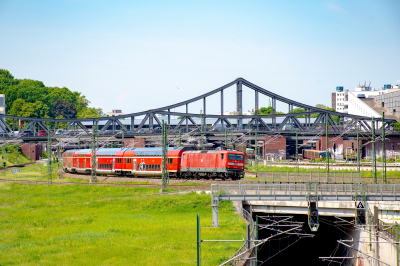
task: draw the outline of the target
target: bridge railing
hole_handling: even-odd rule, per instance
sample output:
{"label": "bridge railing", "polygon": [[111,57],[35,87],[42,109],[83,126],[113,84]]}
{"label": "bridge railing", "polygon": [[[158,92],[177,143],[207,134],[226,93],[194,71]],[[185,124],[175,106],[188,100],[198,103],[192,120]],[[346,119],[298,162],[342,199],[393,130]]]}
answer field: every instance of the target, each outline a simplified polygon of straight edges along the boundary
{"label": "bridge railing", "polygon": [[[214,198],[217,197],[223,197],[223,200],[239,200],[241,196],[243,200],[250,199],[255,200],[260,199],[264,196],[288,196],[290,199],[305,200],[309,192],[307,189],[307,184],[211,184],[211,192]],[[358,184],[327,184],[315,183],[317,186],[318,196],[328,196],[333,200],[335,200],[334,196],[336,196],[336,200],[354,200],[356,189],[359,193],[360,185]],[[395,200],[400,199],[400,184],[366,184],[364,187],[364,191],[366,195],[373,195],[374,197],[369,200],[384,200],[383,197],[387,200],[387,196],[393,196]]]}

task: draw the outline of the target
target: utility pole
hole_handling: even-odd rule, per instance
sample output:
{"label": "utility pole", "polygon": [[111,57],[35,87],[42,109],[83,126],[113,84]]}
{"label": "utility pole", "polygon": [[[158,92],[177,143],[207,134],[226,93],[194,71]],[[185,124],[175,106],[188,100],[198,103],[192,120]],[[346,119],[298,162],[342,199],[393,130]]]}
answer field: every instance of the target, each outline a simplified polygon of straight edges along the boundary
{"label": "utility pole", "polygon": [[52,144],[51,136],[51,132],[49,129],[48,136],[47,150],[48,164],[48,185],[52,184],[52,151],[51,142]]}
{"label": "utility pole", "polygon": [[179,147],[183,146],[182,145],[182,134],[180,129],[179,131]]}
{"label": "utility pole", "polygon": [[258,152],[257,137],[257,129],[255,129],[255,168],[256,176],[258,177]]}
{"label": "utility pole", "polygon": [[6,142],[5,133],[3,133],[3,138],[2,153],[3,164],[4,172],[4,179],[6,179],[6,173],[7,169],[6,162]]}
{"label": "utility pole", "polygon": [[298,130],[296,127],[296,142],[295,146],[296,144],[295,148],[296,154],[295,158],[296,162],[296,173],[300,172],[299,171],[298,158]]}
{"label": "utility pole", "polygon": [[122,134],[121,138],[122,146],[121,147],[122,149],[125,148],[124,137],[124,132],[122,129]]}
{"label": "utility pole", "polygon": [[163,119],[162,121],[162,185],[161,192],[166,192],[166,186],[169,182],[168,163],[168,142],[167,135],[166,122],[165,124]]}
{"label": "utility pole", "polygon": [[375,137],[375,121],[373,116],[372,118],[372,153],[372,170],[373,180],[374,184],[377,184],[377,180],[376,165],[376,154]]}
{"label": "utility pole", "polygon": [[227,128],[225,128],[225,146],[224,144],[226,150],[227,148]]}
{"label": "utility pole", "polygon": [[397,242],[396,246],[396,250],[397,266],[399,266],[400,261],[399,252],[399,231],[398,224],[396,221],[396,242]]}
{"label": "utility pole", "polygon": [[200,214],[197,214],[197,266],[200,266],[201,264],[201,244],[200,227]]}
{"label": "utility pole", "polygon": [[92,170],[91,173],[91,177],[90,182],[92,183],[97,182],[97,175],[96,171],[97,165],[96,161],[97,143],[98,140],[97,133],[98,120],[96,119],[94,122],[92,130],[92,149],[91,166]]}
{"label": "utility pole", "polygon": [[231,127],[231,145],[232,151],[234,149],[233,138],[233,130]]}
{"label": "utility pole", "polygon": [[359,143],[359,120],[357,123],[357,170],[360,174],[360,149],[361,145]]}
{"label": "utility pole", "polygon": [[200,147],[201,150],[204,150],[204,116],[205,115],[201,114],[201,132]]}
{"label": "utility pole", "polygon": [[385,114],[386,113],[382,112],[382,183],[385,184],[387,183],[386,163],[386,144],[385,129],[384,124]]}
{"label": "utility pole", "polygon": [[328,153],[329,151],[329,145],[328,147],[329,143],[328,138],[329,137],[328,132],[328,124],[327,115],[325,115],[326,134],[326,161],[327,159],[326,166],[326,172],[328,177],[329,171],[329,157],[330,157]]}

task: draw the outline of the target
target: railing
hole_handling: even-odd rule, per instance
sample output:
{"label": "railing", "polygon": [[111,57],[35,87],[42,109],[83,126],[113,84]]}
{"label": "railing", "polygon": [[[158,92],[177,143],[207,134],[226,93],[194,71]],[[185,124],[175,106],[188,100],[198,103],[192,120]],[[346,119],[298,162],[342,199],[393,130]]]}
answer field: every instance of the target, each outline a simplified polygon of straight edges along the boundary
{"label": "railing", "polygon": [[[213,200],[260,200],[264,199],[275,200],[279,199],[292,200],[306,200],[307,194],[308,196],[307,184],[242,184],[238,185],[228,184],[211,184],[211,192],[213,196]],[[314,183],[317,187],[319,200],[354,200],[355,194],[355,190],[360,191],[361,189],[361,184],[328,184]],[[396,201],[400,200],[400,184],[365,184],[363,187],[368,200],[392,200]]]}
{"label": "railing", "polygon": [[[347,183],[352,184],[356,181],[361,181],[361,172],[259,172],[258,174],[254,173],[257,177],[259,182],[262,183],[306,183],[309,181],[337,184],[343,184]],[[365,181],[373,182],[373,180],[366,179]]]}

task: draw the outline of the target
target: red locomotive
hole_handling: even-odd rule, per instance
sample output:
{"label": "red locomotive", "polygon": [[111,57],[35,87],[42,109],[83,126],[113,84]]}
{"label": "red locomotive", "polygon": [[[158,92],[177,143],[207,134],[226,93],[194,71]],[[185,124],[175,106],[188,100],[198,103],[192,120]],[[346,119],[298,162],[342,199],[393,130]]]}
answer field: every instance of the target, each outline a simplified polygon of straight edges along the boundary
{"label": "red locomotive", "polygon": [[[228,151],[224,150],[218,151],[187,151],[182,147],[169,147],[167,155],[167,167],[170,177],[174,178],[195,179],[205,178],[208,179],[239,179],[244,177],[244,153],[236,151]],[[101,149],[96,152],[96,173],[103,175],[111,174],[144,177],[148,176],[154,177],[161,176],[162,154],[161,148],[136,148],[132,149]],[[63,167],[64,171],[83,174],[91,172],[91,162],[92,154],[90,149],[65,151],[63,154]]]}

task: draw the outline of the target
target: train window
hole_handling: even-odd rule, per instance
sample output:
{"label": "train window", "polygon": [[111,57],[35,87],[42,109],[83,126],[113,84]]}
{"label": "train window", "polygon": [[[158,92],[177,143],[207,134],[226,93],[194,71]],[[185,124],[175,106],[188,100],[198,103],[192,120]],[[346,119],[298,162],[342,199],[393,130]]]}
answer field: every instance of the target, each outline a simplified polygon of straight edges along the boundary
{"label": "train window", "polygon": [[224,158],[224,154],[221,154],[221,160],[225,159]]}
{"label": "train window", "polygon": [[185,154],[183,154],[182,159],[183,160],[185,160]]}
{"label": "train window", "polygon": [[168,164],[172,164],[173,160],[172,158],[168,158]]}
{"label": "train window", "polygon": [[235,160],[235,154],[228,154],[228,160]]}
{"label": "train window", "polygon": [[154,170],[155,170],[155,165],[152,165],[151,169]]}
{"label": "train window", "polygon": [[242,161],[243,159],[243,155],[241,155],[237,154],[236,156],[236,160],[238,160]]}

